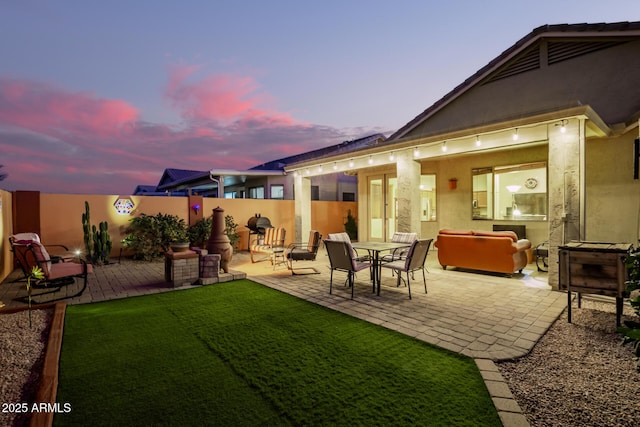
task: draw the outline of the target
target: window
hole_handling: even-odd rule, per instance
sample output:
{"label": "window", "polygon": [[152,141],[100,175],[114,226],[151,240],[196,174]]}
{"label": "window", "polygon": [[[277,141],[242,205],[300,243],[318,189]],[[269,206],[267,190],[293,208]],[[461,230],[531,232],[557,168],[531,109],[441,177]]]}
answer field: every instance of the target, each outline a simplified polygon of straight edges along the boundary
{"label": "window", "polygon": [[420,185],[421,221],[436,221],[436,178],[435,174],[426,174],[420,176]]}
{"label": "window", "polygon": [[351,192],[343,192],[342,196],[342,200],[351,202],[355,201],[355,193]]}
{"label": "window", "polygon": [[547,174],[546,163],[542,162],[488,168],[472,169],[472,219],[519,220],[547,220]]}
{"label": "window", "polygon": [[231,191],[229,192],[225,192],[224,194],[224,198],[227,199],[233,199],[237,197],[237,192],[235,191]]}
{"label": "window", "polygon": [[284,199],[284,186],[282,185],[271,185],[270,189],[271,199]]}
{"label": "window", "polygon": [[311,200],[320,200],[320,198],[319,194],[320,194],[319,190],[319,186],[311,186]]}
{"label": "window", "polygon": [[264,189],[263,185],[258,187],[250,187],[249,190],[249,198],[258,199],[264,199]]}

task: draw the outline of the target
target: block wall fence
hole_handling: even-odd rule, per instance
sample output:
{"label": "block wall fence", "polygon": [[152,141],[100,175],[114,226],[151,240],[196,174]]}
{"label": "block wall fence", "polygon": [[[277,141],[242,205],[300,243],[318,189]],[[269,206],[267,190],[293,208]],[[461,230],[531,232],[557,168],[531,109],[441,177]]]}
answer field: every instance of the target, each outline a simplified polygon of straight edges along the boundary
{"label": "block wall fence", "polygon": [[[85,210],[85,200],[90,204],[91,223],[96,225],[106,220],[113,243],[112,256],[118,256],[121,248],[121,241],[126,235],[125,231],[131,218],[142,214],[155,215],[159,213],[177,215],[191,225],[204,218],[211,216],[213,209],[219,207],[224,209],[224,215],[231,215],[238,225],[237,231],[240,235],[239,250],[247,250],[249,242],[249,230],[246,226],[249,219],[256,214],[269,218],[273,226],[286,228],[286,245],[295,241],[295,210],[294,200],[231,199],[205,198],[198,196],[181,197],[155,196],[53,194],[28,191],[11,192],[0,190],[0,212],[2,219],[0,226],[0,280],[4,280],[14,267],[8,241],[10,235],[20,232],[38,232],[44,244],[62,244],[72,249],[83,249],[82,215]],[[357,202],[321,201],[311,201],[311,226],[324,235],[343,231],[349,209],[355,217],[358,211]],[[119,199],[128,199],[134,204],[130,214],[118,214],[115,205]]]}

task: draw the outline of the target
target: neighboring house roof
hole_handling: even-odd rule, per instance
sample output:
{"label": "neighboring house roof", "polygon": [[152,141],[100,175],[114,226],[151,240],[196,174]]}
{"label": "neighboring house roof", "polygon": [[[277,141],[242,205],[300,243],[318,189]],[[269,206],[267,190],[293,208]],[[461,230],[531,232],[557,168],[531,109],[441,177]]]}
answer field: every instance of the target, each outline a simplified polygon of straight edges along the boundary
{"label": "neighboring house roof", "polygon": [[225,184],[232,185],[244,179],[248,176],[259,176],[284,175],[284,167],[295,162],[319,158],[325,156],[346,153],[376,145],[386,139],[383,134],[378,133],[358,139],[347,141],[334,145],[267,162],[244,171],[236,170],[223,170],[199,171],[179,169],[165,169],[157,187],[148,186],[138,186],[134,194],[138,194],[139,188],[144,187],[149,187],[154,190],[148,192],[162,193],[163,191],[199,187],[218,187],[211,179],[211,176],[222,176],[229,177]]}
{"label": "neighboring house roof", "polygon": [[343,154],[356,151],[376,145],[386,140],[383,134],[378,133],[354,140],[345,141],[339,144],[321,148],[261,164],[250,169],[251,170],[283,170],[288,165],[295,163],[321,158],[326,156]]}
{"label": "neighboring house roof", "polygon": [[[540,52],[537,48],[542,38],[559,39],[559,43],[547,45],[547,60],[549,64],[556,63],[620,44],[640,35],[640,22],[620,22],[618,23],[573,24],[544,25],[535,29],[482,68],[393,134],[387,139],[388,143],[401,138],[408,134],[438,112],[475,86],[496,81],[540,68]],[[575,105],[580,105],[580,99],[570,101]],[[469,124],[460,123],[464,127]]]}

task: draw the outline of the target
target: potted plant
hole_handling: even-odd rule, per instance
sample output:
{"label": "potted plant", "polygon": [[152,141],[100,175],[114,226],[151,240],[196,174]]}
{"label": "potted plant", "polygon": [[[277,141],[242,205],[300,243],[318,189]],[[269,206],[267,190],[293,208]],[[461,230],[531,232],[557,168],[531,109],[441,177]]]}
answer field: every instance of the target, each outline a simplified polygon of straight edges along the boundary
{"label": "potted plant", "polygon": [[355,218],[352,214],[350,209],[349,209],[347,214],[347,218],[345,224],[344,223],[345,231],[351,240],[357,240],[358,231],[357,227],[357,223]]}

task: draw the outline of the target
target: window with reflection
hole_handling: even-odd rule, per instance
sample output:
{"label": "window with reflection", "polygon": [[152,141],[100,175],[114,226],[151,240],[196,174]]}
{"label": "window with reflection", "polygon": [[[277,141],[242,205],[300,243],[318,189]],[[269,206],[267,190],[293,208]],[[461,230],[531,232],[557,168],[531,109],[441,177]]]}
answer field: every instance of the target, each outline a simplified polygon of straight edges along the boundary
{"label": "window with reflection", "polygon": [[420,176],[420,185],[421,217],[421,221],[436,221],[436,174],[426,174]]}
{"label": "window with reflection", "polygon": [[547,220],[547,168],[545,162],[472,169],[472,219],[513,220],[517,221],[538,220]]}

